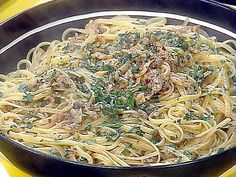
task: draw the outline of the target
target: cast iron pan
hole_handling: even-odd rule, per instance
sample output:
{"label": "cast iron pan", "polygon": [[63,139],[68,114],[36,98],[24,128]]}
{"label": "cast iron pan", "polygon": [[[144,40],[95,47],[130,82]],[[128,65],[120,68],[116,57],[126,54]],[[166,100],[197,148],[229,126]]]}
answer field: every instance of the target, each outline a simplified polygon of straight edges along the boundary
{"label": "cast iron pan", "polygon": [[[236,11],[221,5],[215,1],[195,0],[102,0],[58,0],[38,6],[16,16],[0,25],[0,72],[5,74],[15,69],[17,63],[20,59],[25,57],[28,51],[42,41],[50,41],[54,39],[60,39],[62,32],[69,27],[82,27],[91,19],[95,18],[99,14],[105,17],[109,17],[113,15],[113,11],[146,11],[145,13],[131,12],[135,16],[147,17],[148,12],[153,12],[175,14],[186,16],[214,24],[224,28],[232,32],[231,34],[236,33]],[[185,163],[170,165],[151,167],[107,167],[85,164],[81,164],[49,156],[31,149],[13,141],[0,134],[0,149],[13,164],[29,173],[37,176],[58,177],[126,177],[130,176],[135,177],[147,176],[164,177],[216,177],[235,164],[236,152],[235,147],[219,154],[209,157]],[[220,40],[224,40],[232,38],[229,34],[221,33],[225,30],[214,30],[207,27],[203,28],[211,35],[215,35]],[[173,24],[181,24],[180,20],[172,18],[168,20]],[[94,12],[102,12],[87,16],[85,15]],[[66,20],[56,21],[67,18]]]}

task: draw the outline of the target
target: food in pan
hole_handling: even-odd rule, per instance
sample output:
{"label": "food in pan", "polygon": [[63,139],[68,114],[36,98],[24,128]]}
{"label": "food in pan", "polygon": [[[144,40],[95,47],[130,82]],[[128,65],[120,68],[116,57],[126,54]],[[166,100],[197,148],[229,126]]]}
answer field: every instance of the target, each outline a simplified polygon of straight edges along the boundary
{"label": "food in pan", "polygon": [[179,163],[194,160],[215,154],[235,146],[234,122],[235,118],[235,101],[233,80],[235,76],[234,56],[235,52],[232,39],[220,43],[215,37],[211,37],[198,26],[187,26],[187,19],[182,25],[167,25],[167,20],[163,18],[138,19],[125,16],[117,16],[110,19],[97,19],[88,23],[84,29],[70,28],[63,33],[61,41],[43,42],[30,50],[26,58],[19,61],[17,65],[17,70],[5,75],[1,75],[0,92],[0,133],[35,150],[77,162],[111,166],[125,166],[158,165]]}

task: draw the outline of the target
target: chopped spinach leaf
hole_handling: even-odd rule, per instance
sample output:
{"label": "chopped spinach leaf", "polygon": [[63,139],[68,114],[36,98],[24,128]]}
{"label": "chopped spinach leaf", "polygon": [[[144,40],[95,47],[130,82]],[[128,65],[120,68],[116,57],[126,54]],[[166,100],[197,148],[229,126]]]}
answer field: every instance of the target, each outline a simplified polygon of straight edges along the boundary
{"label": "chopped spinach leaf", "polygon": [[204,79],[205,78],[204,75],[204,69],[200,66],[195,66],[195,65],[190,69],[188,70],[187,74],[197,81],[199,83],[201,83]]}
{"label": "chopped spinach leaf", "polygon": [[31,124],[27,124],[25,127],[25,128],[32,129],[33,127],[33,125]]}
{"label": "chopped spinach leaf", "polygon": [[132,148],[133,147],[132,143],[126,142],[122,143],[124,144],[126,148]]}
{"label": "chopped spinach leaf", "polygon": [[27,85],[23,83],[21,83],[18,89],[20,91],[25,93],[28,92],[29,89]]}
{"label": "chopped spinach leaf", "polygon": [[234,107],[232,111],[235,113],[236,113],[236,107]]}
{"label": "chopped spinach leaf", "polygon": [[217,153],[221,153],[225,151],[225,149],[223,148],[219,148],[217,152]]}
{"label": "chopped spinach leaf", "polygon": [[184,116],[183,119],[188,121],[193,119],[193,115],[187,112]]}
{"label": "chopped spinach leaf", "polygon": [[153,135],[151,139],[150,140],[151,142],[155,144],[159,142],[160,142],[161,138],[157,136]]}
{"label": "chopped spinach leaf", "polygon": [[135,65],[132,63],[131,66],[131,71],[133,74],[137,74],[139,72],[139,68]]}
{"label": "chopped spinach leaf", "polygon": [[119,134],[118,134],[114,132],[111,132],[107,133],[105,137],[106,137],[107,141],[115,141],[119,138]]}
{"label": "chopped spinach leaf", "polygon": [[104,126],[116,129],[118,129],[122,126],[121,119],[117,117],[113,117],[111,118],[110,118],[106,121],[101,124],[101,126]]}
{"label": "chopped spinach leaf", "polygon": [[33,95],[30,94],[32,93],[25,93],[25,96],[24,94],[23,98],[26,102],[31,103],[33,102]]}
{"label": "chopped spinach leaf", "polygon": [[130,33],[119,34],[118,37],[118,45],[123,48],[128,48],[137,44],[140,39],[140,33],[136,32],[134,33],[128,32]]}
{"label": "chopped spinach leaf", "polygon": [[133,127],[132,127],[128,133],[132,133],[136,134],[140,136],[143,136],[145,134],[144,130],[143,132],[139,126],[135,126]]}

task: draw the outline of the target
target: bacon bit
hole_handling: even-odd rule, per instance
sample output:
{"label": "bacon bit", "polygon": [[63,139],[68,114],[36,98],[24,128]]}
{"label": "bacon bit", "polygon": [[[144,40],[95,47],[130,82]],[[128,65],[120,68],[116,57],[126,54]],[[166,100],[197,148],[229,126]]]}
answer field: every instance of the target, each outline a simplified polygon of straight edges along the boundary
{"label": "bacon bit", "polygon": [[97,34],[95,40],[98,41],[103,42],[101,43],[105,43],[106,42],[103,36],[102,36],[98,34],[98,36]]}
{"label": "bacon bit", "polygon": [[51,124],[51,121],[53,120],[49,119],[48,120],[48,124]]}
{"label": "bacon bit", "polygon": [[145,83],[148,84],[152,81],[149,79],[145,79]]}
{"label": "bacon bit", "polygon": [[156,69],[157,67],[157,62],[156,61],[152,61],[149,66],[150,69]]}
{"label": "bacon bit", "polygon": [[175,155],[168,151],[163,151],[163,153],[161,155],[163,159],[165,159],[174,158],[175,156]]}
{"label": "bacon bit", "polygon": [[183,145],[186,146],[189,142],[190,141],[186,139],[183,141]]}
{"label": "bacon bit", "polygon": [[161,49],[164,51],[166,51],[166,49],[163,45]]}
{"label": "bacon bit", "polygon": [[161,138],[160,133],[157,129],[153,134],[153,136],[158,137],[156,138]]}

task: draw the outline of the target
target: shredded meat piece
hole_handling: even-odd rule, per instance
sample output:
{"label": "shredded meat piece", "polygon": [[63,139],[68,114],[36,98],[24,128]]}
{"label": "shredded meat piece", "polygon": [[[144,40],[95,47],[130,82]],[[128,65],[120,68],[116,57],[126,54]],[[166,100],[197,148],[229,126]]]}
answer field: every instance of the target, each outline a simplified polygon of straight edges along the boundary
{"label": "shredded meat piece", "polygon": [[153,77],[153,79],[148,85],[148,87],[152,89],[152,93],[156,94],[157,92],[161,90],[162,86],[162,82],[163,82],[162,78],[159,76],[155,76],[157,77]]}
{"label": "shredded meat piece", "polygon": [[73,109],[75,110],[79,110],[82,112],[79,114],[85,114],[90,117],[94,119],[98,119],[100,117],[98,113],[94,111],[94,105],[93,107],[91,103],[86,101],[87,100],[79,100],[81,101],[76,101],[73,105]]}
{"label": "shredded meat piece", "polygon": [[114,85],[115,84],[112,83],[108,84],[107,91],[108,92],[112,91],[114,89]]}
{"label": "shredded meat piece", "polygon": [[135,52],[138,52],[142,50],[143,48],[143,46],[139,44],[138,44],[134,46],[128,50],[128,53],[131,54]]}
{"label": "shredded meat piece", "polygon": [[165,80],[163,82],[161,91],[164,92],[165,92],[170,89],[171,85],[169,81]]}
{"label": "shredded meat piece", "polygon": [[149,66],[150,69],[155,69],[160,67],[163,63],[164,62],[162,58],[160,58],[156,55],[153,55],[152,57],[152,61]]}
{"label": "shredded meat piece", "polygon": [[118,83],[118,89],[120,90],[126,88],[128,85],[128,80],[124,78],[120,78],[120,79]]}
{"label": "shredded meat piece", "polygon": [[107,43],[106,42],[103,36],[102,36],[98,34],[97,33],[96,38],[95,40],[101,42],[103,44]]}
{"label": "shredded meat piece", "polygon": [[163,78],[159,75],[159,70],[155,69],[157,70],[149,70],[148,73],[146,73],[143,79],[144,80],[143,82],[148,86],[149,92],[148,90],[148,95],[145,97],[148,99],[150,99],[162,89],[163,82]]}
{"label": "shredded meat piece", "polygon": [[175,158],[175,155],[172,153],[166,150],[161,153],[161,157],[162,159],[166,159]]}
{"label": "shredded meat piece", "polygon": [[85,27],[86,30],[91,30],[89,31],[88,32],[88,33],[92,33],[97,34],[99,33],[99,25],[96,21],[90,20],[89,22]]}
{"label": "shredded meat piece", "polygon": [[69,84],[67,79],[66,81],[66,79],[63,75],[59,75],[55,77],[50,81],[51,86],[56,90],[59,90],[64,91],[65,87],[66,89]]}

